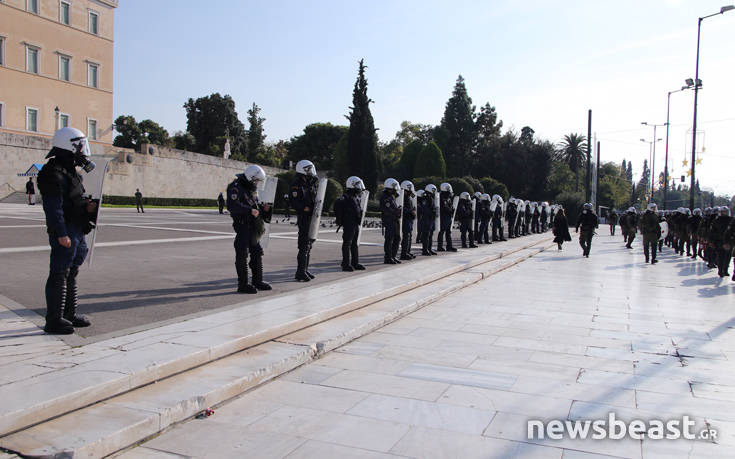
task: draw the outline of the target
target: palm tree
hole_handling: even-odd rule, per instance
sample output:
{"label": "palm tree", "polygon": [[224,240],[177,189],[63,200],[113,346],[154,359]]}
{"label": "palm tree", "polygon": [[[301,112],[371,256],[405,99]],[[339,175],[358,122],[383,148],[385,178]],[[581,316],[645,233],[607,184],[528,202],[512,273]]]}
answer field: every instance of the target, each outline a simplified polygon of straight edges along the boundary
{"label": "palm tree", "polygon": [[585,136],[577,133],[573,133],[565,135],[563,141],[558,145],[556,153],[556,159],[568,165],[571,171],[575,173],[576,178],[575,185],[575,191],[578,191],[579,181],[579,171],[584,168],[585,158],[587,151],[587,141]]}

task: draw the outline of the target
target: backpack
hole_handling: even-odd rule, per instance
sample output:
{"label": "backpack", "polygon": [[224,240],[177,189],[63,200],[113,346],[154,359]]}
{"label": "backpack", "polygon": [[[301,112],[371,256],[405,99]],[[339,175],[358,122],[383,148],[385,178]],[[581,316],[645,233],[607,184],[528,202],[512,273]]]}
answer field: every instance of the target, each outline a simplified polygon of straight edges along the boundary
{"label": "backpack", "polygon": [[333,206],[333,209],[336,221],[336,226],[343,226],[344,214],[345,198],[346,197],[342,196],[336,200]]}

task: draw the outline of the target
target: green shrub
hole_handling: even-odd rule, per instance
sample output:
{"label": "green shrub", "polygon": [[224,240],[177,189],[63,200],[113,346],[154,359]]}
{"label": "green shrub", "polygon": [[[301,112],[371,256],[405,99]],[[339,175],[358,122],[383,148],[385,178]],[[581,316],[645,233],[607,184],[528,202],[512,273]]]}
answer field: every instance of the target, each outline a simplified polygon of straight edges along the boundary
{"label": "green shrub", "polygon": [[480,181],[484,189],[484,192],[491,196],[497,194],[501,196],[505,202],[511,196],[506,185],[491,177],[485,177],[480,179]]}
{"label": "green shrub", "polygon": [[466,179],[453,177],[454,178],[449,178],[444,181],[448,183],[452,186],[454,195],[458,195],[463,192],[468,192],[471,196],[474,191],[472,185],[465,180]]}
{"label": "green shrub", "polygon": [[480,180],[474,177],[470,176],[465,176],[461,178],[471,185],[473,192],[478,192],[485,193],[484,188]]}
{"label": "green shrub", "polygon": [[[149,197],[144,197],[142,201],[144,206],[156,206],[175,207],[179,206],[194,207],[218,207],[217,199],[193,198],[171,198]],[[134,196],[125,196],[103,195],[102,203],[113,205],[135,205],[136,201]]]}
{"label": "green shrub", "polygon": [[414,170],[414,176],[418,177],[429,176],[433,176],[446,177],[446,166],[442,151],[435,142],[432,141],[422,149],[416,159]]}

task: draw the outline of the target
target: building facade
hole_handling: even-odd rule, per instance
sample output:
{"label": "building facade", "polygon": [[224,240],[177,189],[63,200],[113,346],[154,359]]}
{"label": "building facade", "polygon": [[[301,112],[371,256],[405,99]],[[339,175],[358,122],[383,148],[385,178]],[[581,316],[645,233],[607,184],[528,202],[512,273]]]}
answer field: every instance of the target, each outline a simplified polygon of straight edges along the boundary
{"label": "building facade", "polygon": [[56,129],[66,126],[76,127],[86,133],[92,143],[112,144],[113,91],[114,11],[118,4],[117,0],[0,0],[0,131],[37,136],[52,136]]}

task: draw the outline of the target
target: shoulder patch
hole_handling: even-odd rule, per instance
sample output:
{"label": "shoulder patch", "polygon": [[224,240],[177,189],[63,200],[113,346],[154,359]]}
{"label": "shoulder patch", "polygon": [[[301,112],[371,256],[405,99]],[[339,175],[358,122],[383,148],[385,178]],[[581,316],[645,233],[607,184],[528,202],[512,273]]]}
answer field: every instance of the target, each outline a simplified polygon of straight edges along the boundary
{"label": "shoulder patch", "polygon": [[235,190],[231,190],[231,194],[230,196],[232,200],[236,200],[238,199],[238,195],[236,191]]}
{"label": "shoulder patch", "polygon": [[298,197],[298,191],[293,191],[292,194],[293,197]]}

